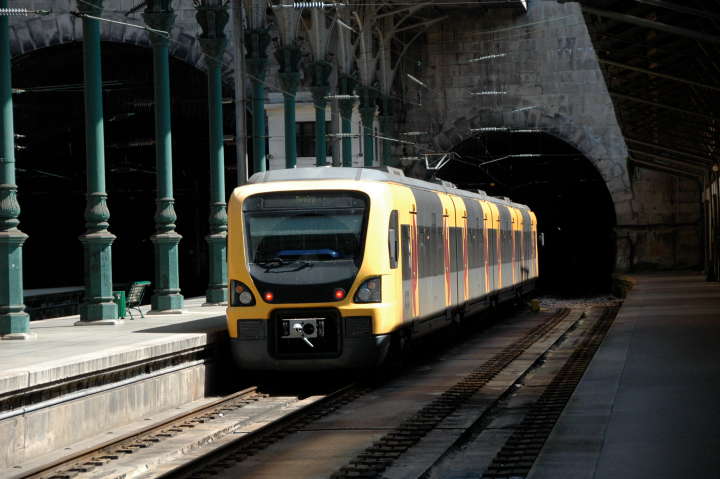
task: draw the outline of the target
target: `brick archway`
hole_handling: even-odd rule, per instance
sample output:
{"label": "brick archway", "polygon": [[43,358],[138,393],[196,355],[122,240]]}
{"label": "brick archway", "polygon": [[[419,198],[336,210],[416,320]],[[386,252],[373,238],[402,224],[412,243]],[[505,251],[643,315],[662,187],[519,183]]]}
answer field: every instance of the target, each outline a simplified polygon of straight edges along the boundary
{"label": "brick archway", "polygon": [[618,206],[626,204],[632,199],[632,193],[630,180],[625,159],[628,155],[622,137],[618,136],[613,142],[617,142],[625,153],[621,161],[617,158],[618,154],[609,152],[605,144],[589,126],[582,125],[559,113],[549,113],[538,107],[530,110],[513,113],[505,113],[490,109],[476,111],[472,117],[462,117],[454,121],[451,127],[436,135],[433,139],[434,147],[441,151],[449,151],[474,135],[470,129],[484,127],[505,127],[519,129],[538,128],[566,142],[575,148],[591,162],[603,178],[619,214],[624,210]]}
{"label": "brick archway", "polygon": [[[10,47],[12,57],[28,54],[40,49],[75,42],[82,42],[83,38],[81,19],[69,13],[56,13],[46,17],[11,17]],[[171,32],[171,40],[169,48],[170,55],[203,71],[206,70],[204,58],[197,39],[199,27],[193,15],[179,15]],[[148,33],[144,30],[123,25],[101,22],[101,41],[112,42],[150,48]],[[228,86],[233,85],[233,55],[230,48],[226,48],[222,58],[223,70],[223,82]],[[74,1],[65,1],[51,2],[50,8],[66,11],[74,10]],[[142,24],[142,21],[122,19],[127,22]],[[228,26],[225,33],[230,37],[230,30]]]}

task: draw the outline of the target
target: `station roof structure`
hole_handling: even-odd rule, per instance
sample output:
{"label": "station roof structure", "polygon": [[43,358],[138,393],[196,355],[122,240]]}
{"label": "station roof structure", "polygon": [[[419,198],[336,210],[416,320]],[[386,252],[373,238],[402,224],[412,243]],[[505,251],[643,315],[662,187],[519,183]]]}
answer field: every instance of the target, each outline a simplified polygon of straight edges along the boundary
{"label": "station roof structure", "polygon": [[717,0],[580,0],[586,21],[616,112],[633,163],[642,167],[660,170],[683,176],[702,177],[711,169],[717,171],[720,160],[720,4]]}

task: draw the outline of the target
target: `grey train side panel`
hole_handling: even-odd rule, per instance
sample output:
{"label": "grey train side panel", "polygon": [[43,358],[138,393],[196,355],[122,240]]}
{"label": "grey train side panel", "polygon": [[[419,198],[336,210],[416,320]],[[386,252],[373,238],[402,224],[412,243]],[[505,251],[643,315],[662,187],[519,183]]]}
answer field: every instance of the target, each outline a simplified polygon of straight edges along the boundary
{"label": "grey train side panel", "polygon": [[467,239],[469,271],[469,289],[471,298],[480,296],[486,293],[485,282],[485,247],[484,218],[482,208],[477,200],[466,198],[463,199],[467,213],[467,222],[468,228]]}
{"label": "grey train side panel", "polygon": [[417,207],[417,215],[419,254],[419,282],[420,316],[425,317],[445,308],[444,285],[444,260],[442,234],[442,217],[443,213],[441,201],[436,193],[418,188],[411,188]]}
{"label": "grey train side panel", "polygon": [[499,211],[500,219],[499,228],[500,226],[500,249],[498,258],[501,263],[501,267],[502,289],[512,284],[512,259],[513,253],[512,246],[511,215],[507,206],[499,204],[497,206]]}

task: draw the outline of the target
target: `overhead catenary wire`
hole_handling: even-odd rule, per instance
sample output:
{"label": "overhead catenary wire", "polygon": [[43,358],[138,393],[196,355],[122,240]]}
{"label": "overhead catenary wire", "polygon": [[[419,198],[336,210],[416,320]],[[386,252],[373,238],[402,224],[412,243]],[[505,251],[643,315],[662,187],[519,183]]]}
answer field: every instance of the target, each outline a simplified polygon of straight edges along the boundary
{"label": "overhead catenary wire", "polygon": [[[65,12],[81,17],[83,16],[101,21],[105,21],[143,30],[166,36],[173,44],[181,44],[169,36],[170,33],[144,26],[91,15],[78,12]],[[369,136],[384,141],[412,145],[419,149],[427,151],[432,150],[417,143],[379,135],[373,133]],[[561,20],[570,16],[554,18],[528,24],[489,31],[477,32],[480,34],[486,34],[523,28],[538,24]],[[285,94],[290,94],[278,86],[264,80],[257,78],[252,75],[245,73],[251,80],[258,81],[268,88],[275,91]],[[212,57],[202,52],[202,56],[208,61],[214,61],[223,66],[222,57]],[[408,104],[416,104],[416,103],[400,98],[392,96],[392,98]],[[383,3],[369,3],[361,5],[391,5],[384,1]],[[84,0],[77,1],[94,6],[93,4]],[[392,5],[403,5],[403,3],[392,2]],[[429,88],[419,80],[417,83],[422,85],[426,88]],[[505,94],[505,92],[495,92],[495,94]],[[312,108],[318,108],[314,103]],[[412,3],[407,3],[407,5],[415,5]],[[469,5],[472,2],[464,2]],[[492,54],[488,57],[495,57]],[[344,118],[341,113],[340,118]],[[362,129],[367,129],[363,125]],[[297,95],[296,92],[291,95]]]}

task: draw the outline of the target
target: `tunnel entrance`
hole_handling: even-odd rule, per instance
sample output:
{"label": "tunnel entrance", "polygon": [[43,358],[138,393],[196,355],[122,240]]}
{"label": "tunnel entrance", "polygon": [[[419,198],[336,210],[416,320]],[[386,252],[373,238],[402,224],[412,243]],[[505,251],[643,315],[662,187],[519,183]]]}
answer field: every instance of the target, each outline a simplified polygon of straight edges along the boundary
{"label": "tunnel entrance", "polygon": [[609,292],[615,260],[615,242],[614,235],[615,215],[613,202],[603,179],[592,163],[573,146],[546,132],[530,130],[481,132],[458,145],[454,150],[458,156],[437,172],[437,176],[454,183],[464,189],[480,189],[493,196],[507,196],[516,202],[528,205],[538,216],[538,230],[544,238],[544,245],[540,247],[540,290],[544,293],[573,296]]}
{"label": "tunnel entrance", "polygon": [[[78,237],[85,232],[84,220],[86,177],[82,51],[80,42],[38,50],[13,60],[13,76],[18,196],[22,210],[20,228],[30,236],[23,249],[25,289],[83,285],[83,251]],[[117,236],[113,246],[113,281],[118,284],[135,280],[154,280],[153,244],[156,185],[152,49],[122,44],[102,43],[106,182],[110,215],[110,231]],[[207,245],[204,238],[208,231],[209,199],[207,103],[207,76],[186,63],[170,58],[175,208],[177,230],[183,237],[179,250],[181,290],[185,296],[203,295],[207,286]],[[225,131],[233,131],[232,108],[225,108]],[[236,178],[231,164],[225,179],[229,190]],[[226,157],[233,157],[235,152],[226,150]]]}

